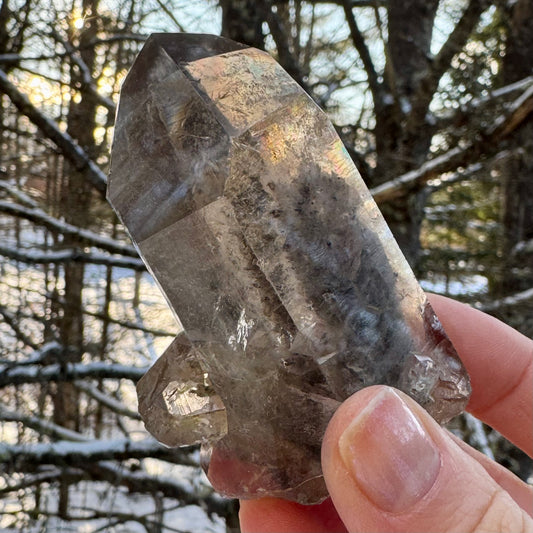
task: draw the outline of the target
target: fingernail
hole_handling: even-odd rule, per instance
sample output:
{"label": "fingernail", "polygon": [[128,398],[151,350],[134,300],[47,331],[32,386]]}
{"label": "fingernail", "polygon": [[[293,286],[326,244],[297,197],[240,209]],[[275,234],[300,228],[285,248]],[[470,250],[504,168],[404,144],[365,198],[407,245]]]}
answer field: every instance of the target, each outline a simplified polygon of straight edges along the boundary
{"label": "fingernail", "polygon": [[438,475],[441,463],[439,450],[420,422],[400,397],[393,389],[385,388],[369,404],[345,430],[339,440],[339,449],[343,462],[360,489],[378,508],[391,513],[397,513],[406,511],[417,503],[432,487]]}

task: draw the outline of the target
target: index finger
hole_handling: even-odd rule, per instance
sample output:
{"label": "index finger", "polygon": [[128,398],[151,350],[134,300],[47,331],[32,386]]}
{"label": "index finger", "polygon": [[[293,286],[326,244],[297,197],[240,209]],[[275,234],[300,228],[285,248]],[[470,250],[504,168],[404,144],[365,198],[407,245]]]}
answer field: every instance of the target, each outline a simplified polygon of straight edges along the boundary
{"label": "index finger", "polygon": [[467,410],[502,434],[529,455],[533,457],[533,341],[495,318],[459,302],[437,295],[428,295],[430,302],[456,349],[470,376],[473,391]]}

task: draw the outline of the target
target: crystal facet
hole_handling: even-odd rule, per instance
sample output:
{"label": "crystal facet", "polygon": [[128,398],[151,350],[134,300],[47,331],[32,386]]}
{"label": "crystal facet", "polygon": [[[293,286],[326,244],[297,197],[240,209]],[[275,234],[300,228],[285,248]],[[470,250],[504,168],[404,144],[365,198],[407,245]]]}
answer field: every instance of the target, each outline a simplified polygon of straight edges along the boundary
{"label": "crystal facet", "polygon": [[207,473],[215,488],[227,495],[238,497],[277,496],[305,503],[316,503],[328,496],[320,468],[320,445],[327,423],[341,402],[360,388],[379,383],[397,387],[412,396],[441,423],[463,410],[471,391],[467,374],[328,118],[268,54],[212,35],[152,34],[124,82],[116,124],[108,196],[185,330],[138,385],[141,414],[149,431],[169,446],[202,443],[210,460]]}

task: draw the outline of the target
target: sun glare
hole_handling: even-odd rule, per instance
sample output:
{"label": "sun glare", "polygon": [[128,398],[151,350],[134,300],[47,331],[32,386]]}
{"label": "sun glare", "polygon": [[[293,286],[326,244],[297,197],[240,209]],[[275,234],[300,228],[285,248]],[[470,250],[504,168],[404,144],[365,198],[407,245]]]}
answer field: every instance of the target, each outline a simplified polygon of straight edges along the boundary
{"label": "sun glare", "polygon": [[79,30],[83,29],[85,22],[85,16],[83,12],[83,11],[78,8],[74,8],[74,9],[71,15],[71,24],[75,29]]}
{"label": "sun glare", "polygon": [[30,74],[22,81],[21,85],[24,86],[28,94],[30,101],[35,105],[42,105],[45,103],[60,103],[60,94],[57,88],[49,81],[35,74]]}
{"label": "sun glare", "polygon": [[75,19],[74,17],[73,24],[74,28],[80,30],[83,28],[85,21],[86,20],[82,17],[76,17]]}

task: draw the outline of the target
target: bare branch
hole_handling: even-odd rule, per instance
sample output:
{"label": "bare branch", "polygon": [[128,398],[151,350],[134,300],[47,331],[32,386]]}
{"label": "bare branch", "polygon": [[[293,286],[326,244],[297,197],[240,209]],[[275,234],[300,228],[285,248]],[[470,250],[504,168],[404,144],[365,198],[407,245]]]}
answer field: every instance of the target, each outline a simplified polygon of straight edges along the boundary
{"label": "bare branch", "polygon": [[139,413],[135,411],[131,411],[128,407],[121,402],[113,398],[101,391],[96,387],[83,382],[78,381],[74,383],[76,387],[115,413],[137,420],[141,420]]}
{"label": "bare branch", "polygon": [[126,33],[122,34],[118,34],[112,35],[105,37],[96,38],[89,40],[86,44],[86,46],[93,46],[103,44],[110,44],[115,42],[126,41],[136,42],[143,43],[148,39],[148,35],[137,33]]}
{"label": "bare branch", "polygon": [[0,420],[10,422],[18,422],[29,428],[33,429],[42,435],[46,435],[55,439],[59,439],[78,442],[90,441],[91,439],[81,434],[40,418],[32,416],[27,416],[21,413],[9,410],[0,405]]}
{"label": "bare branch", "polygon": [[19,321],[20,318],[14,314],[4,306],[0,304],[0,315],[2,316],[3,320],[12,330],[15,334],[18,340],[22,341],[25,345],[37,350],[38,346],[31,338],[22,331]]}
{"label": "bare branch", "polygon": [[0,181],[0,188],[6,192],[11,196],[15,198],[23,204],[29,207],[38,207],[37,202],[24,193],[19,188],[12,184],[7,181]]}
{"label": "bare branch", "polygon": [[[114,318],[105,313],[92,311],[84,308],[78,311],[82,313],[82,314],[101,319],[113,324],[116,324],[124,328],[136,330],[146,333],[148,333],[153,336],[166,337],[175,337],[179,331],[172,331],[147,327],[140,323],[126,320],[122,320]],[[47,297],[60,304],[62,306],[66,308],[67,304],[64,299],[58,298],[54,295],[47,295]]]}
{"label": "bare branch", "polygon": [[45,342],[39,349],[35,348],[33,352],[26,358],[22,360],[18,359],[13,361],[1,361],[0,364],[4,364],[9,367],[42,364],[46,364],[52,362],[57,362],[64,352],[63,345],[56,341]]}
{"label": "bare branch", "polygon": [[[125,41],[143,43],[147,40],[148,35],[137,33],[126,33],[120,34],[110,35],[106,37],[100,37],[94,38],[88,41],[81,46],[72,46],[72,50],[77,51],[91,47]],[[19,65],[21,62],[28,61],[44,61],[64,58],[67,54],[67,52],[57,52],[52,54],[26,55],[11,52],[0,54],[0,64],[5,64],[10,65],[15,64]]]}
{"label": "bare branch", "polygon": [[0,64],[17,64],[24,61],[32,61],[51,60],[59,58],[63,56],[63,54],[42,54],[34,56],[27,56],[16,53],[7,53],[3,54],[0,54]]}
{"label": "bare branch", "polygon": [[130,439],[104,440],[94,440],[78,442],[66,441],[59,441],[51,443],[45,443],[14,445],[0,443],[0,463],[13,463],[15,471],[22,464],[26,470],[31,465],[42,465],[42,464],[79,466],[83,467],[91,462],[106,460],[119,460],[153,458],[187,466],[197,467],[198,463],[192,459],[192,447],[187,448],[171,449],[162,445],[152,438],[148,438],[140,441],[134,441]]}
{"label": "bare branch", "polygon": [[[430,191],[434,191],[448,185],[466,181],[470,179],[481,171],[485,166],[485,162],[473,163],[465,168],[460,168],[453,172],[439,175],[438,183],[432,184],[428,184],[428,188]],[[445,208],[449,207],[451,212],[458,208],[456,206],[451,204]],[[426,208],[426,215],[430,215],[432,213],[430,209]]]}
{"label": "bare branch", "polygon": [[139,323],[123,320],[116,319],[107,316],[103,313],[92,312],[87,310],[83,310],[83,314],[106,320],[110,323],[116,324],[122,327],[129,329],[137,330],[154,336],[165,337],[175,337],[177,333],[166,330],[159,329],[147,327]]}
{"label": "bare branch", "polygon": [[382,105],[382,87],[378,80],[378,76],[376,71],[367,46],[363,36],[358,26],[354,16],[352,3],[348,0],[343,0],[342,4],[349,27],[352,40],[355,47],[358,52],[367,73],[369,85],[374,101],[376,108],[379,109]]}
{"label": "bare branch", "polygon": [[111,238],[99,235],[89,230],[83,229],[55,218],[48,214],[40,208],[30,208],[14,203],[4,201],[0,201],[0,211],[8,214],[26,219],[41,225],[53,231],[66,235],[70,235],[77,236],[88,244],[105,250],[111,253],[115,253],[125,255],[131,257],[138,257],[137,251],[131,246],[117,241]]}
{"label": "bare branch", "polygon": [[[66,514],[52,511],[48,509],[39,509],[39,514],[48,518],[58,517],[63,520],[73,521],[80,521],[84,523],[94,520],[105,519],[105,525],[91,530],[95,533],[101,533],[105,531],[115,531],[117,526],[123,526],[130,522],[135,522],[139,524],[148,532],[161,530],[160,510],[158,509],[145,511],[143,507],[138,508],[132,507],[131,511],[121,512],[114,508],[112,512],[106,509],[96,508],[86,504],[79,506],[72,506],[67,510]],[[165,523],[164,531],[170,533],[193,533],[191,529],[175,528]],[[163,514],[166,509],[161,509]]]}
{"label": "bare branch", "polygon": [[31,264],[61,264],[73,262],[76,263],[84,263],[109,266],[124,268],[129,268],[136,271],[146,271],[146,268],[142,260],[138,258],[108,255],[96,252],[84,252],[78,249],[66,249],[54,251],[48,251],[16,249],[2,246],[0,244],[0,254],[7,258]]}
{"label": "bare branch", "polygon": [[93,96],[100,105],[104,107],[114,116],[116,112],[116,105],[111,99],[106,97],[99,93],[90,70],[80,55],[76,51],[74,47],[66,40],[62,38],[60,34],[52,28],[51,33],[54,38],[64,47],[66,54],[70,59],[78,68],[80,72],[82,89],[84,89]]}
{"label": "bare branch", "polygon": [[4,387],[12,385],[17,385],[25,383],[43,383],[51,381],[70,381],[78,379],[127,379],[137,382],[147,371],[149,367],[137,367],[99,362],[91,363],[76,363],[54,364],[45,366],[39,365],[17,366],[0,365],[0,387]]}
{"label": "bare branch", "polygon": [[172,21],[175,25],[179,32],[186,32],[186,29],[179,22],[176,18],[173,13],[173,10],[166,5],[162,0],[156,0],[156,2],[161,9]]}
{"label": "bare branch", "polygon": [[514,94],[518,91],[527,89],[533,85],[533,76],[529,76],[519,81],[492,91],[488,95],[472,99],[471,101],[457,109],[440,111],[438,117],[434,117],[436,130],[441,130],[451,126],[457,126],[463,124],[468,123],[474,113],[479,114],[488,106],[494,105],[504,98]]}
{"label": "bare branch", "polygon": [[454,148],[445,153],[426,162],[417,169],[406,173],[398,177],[388,181],[370,190],[377,204],[388,202],[398,197],[406,194],[414,188],[422,185],[437,175],[443,173],[459,166],[464,160],[465,156],[472,147],[471,143],[466,145],[467,146]]}
{"label": "bare branch", "polygon": [[107,178],[102,171],[68,133],[61,131],[55,122],[41,113],[29,100],[9,79],[6,73],[0,69],[0,91],[6,94],[17,109],[41,130],[43,134],[51,140],[58,148],[64,157],[72,163],[75,169],[85,175],[89,181],[102,196],[105,197],[106,191]]}
{"label": "bare branch", "polygon": [[230,510],[230,501],[219,496],[208,487],[202,486],[195,490],[185,487],[174,478],[162,476],[151,476],[142,471],[132,472],[127,471],[115,464],[103,461],[96,464],[94,468],[91,468],[91,473],[97,478],[104,479],[113,484],[120,484],[126,486],[131,492],[148,493],[161,492],[164,496],[176,499],[184,504],[194,504],[200,501],[206,506],[208,513],[215,513],[221,516],[226,516]]}
{"label": "bare branch", "polygon": [[[152,476],[143,471],[137,471],[133,472],[121,465],[110,461],[105,460],[92,463],[88,461],[80,463],[76,468],[60,466],[63,468],[48,467],[43,471],[35,473],[30,471],[36,467],[33,463],[29,465],[20,465],[20,471],[25,472],[24,478],[16,483],[8,483],[6,487],[0,489],[0,494],[15,492],[21,489],[37,486],[42,483],[48,483],[67,478],[69,482],[74,483],[88,477],[94,481],[106,481],[115,486],[126,486],[131,493],[146,494],[160,493],[165,497],[177,500],[182,505],[201,505],[209,515],[215,513],[223,518],[233,511],[231,501],[223,498],[213,492],[211,488],[202,484],[192,487],[182,483],[179,479],[163,476]],[[196,463],[188,458],[192,465],[196,467]],[[2,449],[0,444],[0,455]]]}
{"label": "bare branch", "polygon": [[527,117],[533,110],[533,84],[523,92],[508,108],[503,114],[496,118],[493,127],[488,133],[489,136],[496,137],[502,137],[506,136],[516,129]]}
{"label": "bare branch", "polygon": [[87,477],[87,474],[81,470],[77,469],[72,469],[48,468],[43,471],[35,473],[27,473],[15,482],[13,480],[7,481],[4,487],[0,488],[0,495],[18,491],[37,486],[43,483],[50,483],[56,481],[60,478],[64,479],[68,477],[69,481],[75,482]]}
{"label": "bare branch", "polygon": [[439,156],[426,162],[420,167],[382,184],[374,188],[370,191],[378,204],[383,203],[404,195],[415,188],[422,186],[430,179],[442,173],[451,171],[461,165],[467,165],[472,161],[478,161],[480,154],[494,155],[490,152],[499,146],[498,141],[522,124],[533,110],[533,86],[529,86],[524,91],[508,108],[506,112],[496,118],[488,131],[482,133],[474,140],[454,148]]}
{"label": "bare branch", "polygon": [[502,308],[511,307],[522,304],[531,300],[533,300],[533,288],[526,290],[489,303],[477,306],[478,308],[485,312],[491,312],[499,310]]}

